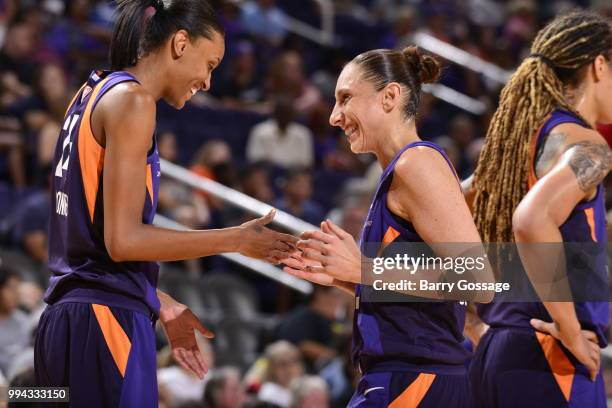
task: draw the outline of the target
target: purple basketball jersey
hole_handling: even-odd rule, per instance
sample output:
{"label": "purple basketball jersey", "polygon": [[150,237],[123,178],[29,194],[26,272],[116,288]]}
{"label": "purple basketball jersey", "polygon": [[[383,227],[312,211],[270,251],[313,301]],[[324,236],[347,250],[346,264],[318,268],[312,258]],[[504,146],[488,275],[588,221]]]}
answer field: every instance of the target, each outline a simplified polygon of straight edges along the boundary
{"label": "purple basketball jersey", "polygon": [[[94,71],[72,101],[67,111],[56,148],[53,166],[52,199],[49,239],[49,267],[52,274],[49,287],[45,295],[45,301],[50,304],[61,302],[77,302],[96,303],[130,309],[156,316],[159,310],[159,301],[156,295],[159,265],[155,262],[114,262],[107,252],[104,241],[103,186],[104,149],[94,138],[91,126],[91,115],[100,99],[113,87],[123,82],[137,82],[133,76],[125,72]],[[142,165],[146,167],[146,197],[142,214],[142,223],[152,224],[156,209],[159,186],[160,168],[155,137],[152,135],[152,148]]]}
{"label": "purple basketball jersey", "polygon": [[[582,254],[581,264],[587,267],[596,282],[608,282],[608,277],[606,248],[607,242],[605,200],[603,182],[597,188],[596,196],[592,199],[577,205],[566,220],[559,228],[564,242],[571,243],[592,243],[598,246],[597,255]],[[481,317],[486,323],[494,327],[516,327],[531,328],[530,319],[535,318],[551,322],[551,318],[542,303],[532,302],[493,302],[478,305],[478,310]],[[589,302],[575,302],[577,315],[583,329],[592,330],[597,334],[601,347],[605,347],[607,343],[607,330],[609,323],[609,303],[601,301],[591,301]],[[538,132],[534,151],[538,150],[547,135],[557,126],[564,123],[574,123],[584,127],[588,127],[582,120],[569,112],[555,109],[550,115]],[[535,177],[535,159],[531,169],[533,183],[538,180]]]}
{"label": "purple basketball jersey", "polygon": [[[426,368],[433,372],[463,371],[463,365],[470,353],[462,346],[463,338],[462,334],[465,316],[465,307],[456,302],[446,301],[411,302],[368,302],[363,300],[366,292],[374,289],[364,285],[358,285],[356,289],[356,309],[354,319],[353,361],[365,372],[375,369],[393,370]],[[396,162],[405,151],[411,148],[421,146],[434,149],[442,155],[452,170],[452,165],[441,147],[429,142],[418,141],[405,146],[384,170],[380,180],[361,235],[361,249],[364,256],[375,257],[377,249],[367,243],[424,242],[410,223],[391,213],[387,206],[387,194],[390,187]]]}

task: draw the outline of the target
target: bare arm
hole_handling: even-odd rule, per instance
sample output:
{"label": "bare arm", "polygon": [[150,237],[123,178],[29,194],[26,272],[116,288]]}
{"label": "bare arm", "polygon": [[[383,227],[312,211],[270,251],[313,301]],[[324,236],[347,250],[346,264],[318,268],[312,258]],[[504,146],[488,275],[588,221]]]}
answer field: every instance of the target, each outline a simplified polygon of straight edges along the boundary
{"label": "bare arm", "polygon": [[[486,267],[472,278],[479,282],[493,282],[494,277],[485,255],[480,238],[455,177],[443,158],[437,152],[425,149],[407,153],[397,163],[391,188],[388,195],[387,204],[392,212],[412,222],[418,233],[439,257],[458,257],[466,254],[466,250],[470,251],[469,256],[474,257],[479,256],[484,258]],[[367,283],[362,281],[362,271],[371,270],[371,261],[363,257],[353,238],[328,221],[327,223],[340,231],[334,235],[319,231],[310,231],[302,234],[303,241],[298,242],[298,247],[304,250],[303,257],[311,261],[318,262],[320,266],[304,265],[305,273],[319,273],[344,282]],[[475,293],[461,293],[457,291],[448,294],[422,290],[417,286],[408,294],[430,298],[464,299],[468,295],[481,302],[487,302],[491,300],[493,293],[488,291],[482,291]],[[445,272],[447,278],[455,278],[454,273],[450,273],[445,270],[419,269],[413,277],[425,277],[432,282],[438,282]],[[405,271],[386,271],[387,276],[394,273],[394,281],[404,278],[411,278]]]}
{"label": "bare arm", "polygon": [[[554,327],[547,330],[560,339],[572,353],[590,368],[592,372],[596,370],[594,361],[588,361],[588,345],[577,343],[577,339],[581,339],[581,329],[571,297],[571,291],[567,279],[553,278],[561,270],[565,273],[565,259],[562,245],[544,248],[532,245],[521,245],[532,243],[563,243],[560,228],[578,203],[591,197],[596,187],[608,173],[612,164],[612,153],[603,139],[593,131],[585,131],[583,139],[576,143],[570,143],[556,165],[530,189],[517,208],[513,218],[514,235],[524,267],[538,294],[542,297],[551,292],[567,298],[568,302],[543,302],[554,322]],[[546,328],[543,322],[536,322],[536,329]],[[549,251],[559,252],[551,257]],[[558,263],[551,262],[551,259],[559,259]],[[543,256],[542,251],[548,252]]]}
{"label": "bare arm", "polygon": [[[109,255],[116,261],[164,261],[188,259],[228,252],[240,252],[246,255],[275,262],[282,257],[294,241],[293,237],[270,230],[264,226],[272,220],[273,214],[256,221],[236,227],[219,230],[193,231],[176,231],[143,224],[141,220],[145,197],[146,158],[151,142],[155,120],[155,101],[140,88],[134,85],[125,88],[120,85],[114,88],[101,100],[92,119],[102,126],[105,149],[103,179],[104,201],[104,238]],[[94,129],[98,128],[94,122]]]}

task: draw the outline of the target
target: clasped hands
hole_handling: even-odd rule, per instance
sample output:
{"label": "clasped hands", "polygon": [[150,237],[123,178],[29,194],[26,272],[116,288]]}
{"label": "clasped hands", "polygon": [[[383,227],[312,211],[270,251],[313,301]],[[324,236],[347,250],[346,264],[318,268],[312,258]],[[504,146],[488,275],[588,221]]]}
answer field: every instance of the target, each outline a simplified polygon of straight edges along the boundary
{"label": "clasped hands", "polygon": [[361,283],[362,254],[353,236],[329,220],[321,222],[321,229],[317,231],[307,231],[301,234],[300,239],[296,244],[299,251],[294,252],[289,258],[282,260],[285,272],[296,277],[307,280],[313,283],[328,286],[338,286],[344,283]]}

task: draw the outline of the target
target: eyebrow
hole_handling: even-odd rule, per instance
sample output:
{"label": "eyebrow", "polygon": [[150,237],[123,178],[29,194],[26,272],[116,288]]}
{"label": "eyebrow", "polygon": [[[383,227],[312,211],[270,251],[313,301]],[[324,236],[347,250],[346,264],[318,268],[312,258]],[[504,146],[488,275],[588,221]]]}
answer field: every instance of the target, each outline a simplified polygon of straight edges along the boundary
{"label": "eyebrow", "polygon": [[338,89],[336,92],[337,97],[343,96],[351,92],[350,91],[348,88],[340,88],[342,89]]}

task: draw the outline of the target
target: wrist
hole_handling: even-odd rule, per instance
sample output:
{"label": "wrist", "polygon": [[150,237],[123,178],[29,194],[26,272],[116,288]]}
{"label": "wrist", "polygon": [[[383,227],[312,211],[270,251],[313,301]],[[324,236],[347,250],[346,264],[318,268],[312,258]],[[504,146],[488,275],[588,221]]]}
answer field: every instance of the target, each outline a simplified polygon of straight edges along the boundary
{"label": "wrist", "polygon": [[561,321],[555,320],[554,323],[562,338],[572,338],[576,337],[580,334],[581,328],[579,323],[577,320],[571,321]]}
{"label": "wrist", "polygon": [[227,235],[224,240],[224,244],[226,247],[223,252],[233,252],[242,253],[244,248],[245,240],[244,241],[245,228],[241,226],[236,226],[234,227],[230,227],[225,229]]}

